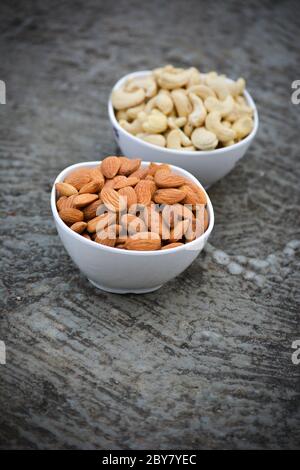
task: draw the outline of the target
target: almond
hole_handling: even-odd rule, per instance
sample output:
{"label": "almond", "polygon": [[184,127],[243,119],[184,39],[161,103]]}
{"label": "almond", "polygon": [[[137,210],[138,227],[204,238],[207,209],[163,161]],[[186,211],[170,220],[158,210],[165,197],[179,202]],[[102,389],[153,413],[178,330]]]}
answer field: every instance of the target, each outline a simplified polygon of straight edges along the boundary
{"label": "almond", "polygon": [[81,187],[79,194],[83,194],[88,193],[92,194],[97,193],[102,189],[103,185],[101,187],[101,183],[100,182],[96,180],[93,180]]}
{"label": "almond", "polygon": [[83,169],[79,169],[75,170],[71,173],[65,178],[64,182],[70,184],[76,188],[78,190],[80,190],[83,185],[87,184],[90,180],[91,182],[90,170],[86,168],[81,168]]}
{"label": "almond", "polygon": [[180,246],[181,246],[184,244],[180,242],[173,242],[175,243],[170,243],[161,248],[161,250],[164,250],[174,248]]}
{"label": "almond", "polygon": [[150,232],[140,232],[128,238],[125,243],[124,248],[128,250],[147,251],[159,250],[161,247],[161,240],[158,234]]}
{"label": "almond", "polygon": [[187,219],[192,220],[194,216],[192,211],[187,207],[183,205],[178,203],[179,204],[167,205],[165,206],[162,211],[162,215],[165,222],[168,226],[173,227],[181,220],[183,219]]}
{"label": "almond", "polygon": [[101,231],[116,220],[115,218],[115,214],[108,213],[104,213],[88,221],[87,226],[87,230],[89,233],[93,233],[97,231]]}
{"label": "almond", "polygon": [[181,201],[185,198],[186,194],[185,191],[179,189],[173,188],[168,188],[164,189],[158,189],[154,195],[154,201],[159,204],[173,204],[177,203]]}
{"label": "almond", "polygon": [[126,198],[127,206],[127,208],[129,208],[134,205],[137,204],[137,196],[135,191],[132,187],[128,186],[129,187],[122,188],[117,192],[122,196]]}
{"label": "almond", "polygon": [[120,157],[119,159],[121,163],[120,166],[119,170],[119,174],[122,175],[127,176],[136,171],[139,169],[141,163],[141,159],[130,159],[126,157]]}
{"label": "almond", "polygon": [[99,199],[97,200],[96,200],[84,208],[83,211],[85,220],[89,221],[91,219],[95,218],[97,215],[97,208],[103,204],[101,200]]}
{"label": "almond", "polygon": [[156,172],[159,171],[163,170],[169,172],[170,174],[171,170],[171,169],[169,165],[167,164],[159,164],[152,162],[149,165],[148,169],[149,171],[149,175],[155,176]]}
{"label": "almond", "polygon": [[97,181],[100,185],[100,190],[103,188],[105,181],[103,174],[102,174],[100,166],[93,168],[90,171],[90,175],[93,181]]}
{"label": "almond", "polygon": [[61,208],[65,209],[69,208],[73,208],[75,207],[74,205],[74,201],[77,196],[78,195],[71,195],[73,196],[69,196],[63,203],[63,207]]}
{"label": "almond", "polygon": [[84,217],[82,212],[80,210],[73,208],[63,208],[59,213],[60,218],[67,224],[70,225],[72,225],[77,222],[81,222],[82,221]]}
{"label": "almond", "polygon": [[117,174],[119,170],[121,163],[120,158],[119,158],[115,156],[109,156],[102,161],[101,168],[102,175],[110,179],[114,178]]}
{"label": "almond", "polygon": [[155,173],[154,180],[156,184],[159,188],[173,188],[181,186],[185,184],[186,183],[186,179],[184,177],[177,175],[171,173],[165,170],[160,170]]}
{"label": "almond", "polygon": [[98,200],[98,195],[96,194],[81,194],[77,196],[76,196],[74,200],[74,206],[77,208],[82,208],[88,205],[97,200]]}
{"label": "almond", "polygon": [[[139,182],[139,178],[135,177],[133,177],[120,176],[115,178],[115,180],[116,180],[114,185],[113,188],[117,190],[129,186],[134,186]],[[116,178],[119,178],[117,181]]]}
{"label": "almond", "polygon": [[61,183],[56,183],[56,189],[58,192],[60,196],[64,196],[68,197],[72,195],[77,194],[78,192],[76,188],[70,184],[63,182],[59,182]]}
{"label": "almond", "polygon": [[127,202],[125,198],[112,188],[106,188],[104,187],[101,192],[101,199],[102,201],[109,210],[114,211],[120,212],[126,208]]}
{"label": "almond", "polygon": [[152,196],[152,183],[154,182],[143,180],[141,180],[135,187],[135,191],[137,196],[137,200],[138,204],[141,204],[146,206],[150,204]]}
{"label": "almond", "polygon": [[63,208],[65,201],[66,203],[67,197],[65,196],[61,196],[57,201],[56,203],[58,211],[59,211]]}
{"label": "almond", "polygon": [[182,186],[181,185],[180,189],[185,192],[185,197],[183,201],[183,204],[190,204],[194,206],[194,205],[201,204],[206,204],[207,201],[205,193],[202,191],[200,187],[199,186],[199,191],[193,187],[188,184],[186,184]]}
{"label": "almond", "polygon": [[145,179],[149,172],[148,173],[148,168],[140,168],[129,175],[132,177],[136,177],[140,179]]}
{"label": "almond", "polygon": [[83,222],[77,222],[75,223],[70,227],[71,229],[72,230],[79,234],[83,233],[87,225],[87,223],[82,221]]}

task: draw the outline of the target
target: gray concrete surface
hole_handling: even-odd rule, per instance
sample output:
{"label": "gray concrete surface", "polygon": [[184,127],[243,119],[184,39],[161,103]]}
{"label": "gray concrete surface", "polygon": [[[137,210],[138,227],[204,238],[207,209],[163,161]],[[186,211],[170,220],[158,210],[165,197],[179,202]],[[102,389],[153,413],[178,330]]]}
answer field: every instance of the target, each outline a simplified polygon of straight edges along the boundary
{"label": "gray concrete surface", "polygon": [[[292,364],[292,342],[299,338],[299,215],[299,137],[300,107],[291,103],[291,82],[299,78],[299,3],[295,1],[262,2],[136,1],[107,2],[79,0],[72,2],[1,2],[0,78],[7,83],[7,105],[0,105],[1,224],[1,288],[0,339],[6,343],[8,364],[0,366],[0,448],[36,449],[130,449],[298,448],[300,443],[299,386],[300,365]],[[234,77],[245,76],[259,109],[261,124],[255,143],[234,171],[209,191],[216,213],[216,226],[209,246],[186,272],[157,292],[140,296],[118,296],[95,290],[70,261],[57,236],[50,212],[49,193],[54,177],[66,166],[76,162],[93,160],[117,152],[106,113],[106,103],[111,86],[121,76],[129,71],[155,67],[169,62],[184,66],[195,65],[206,71],[214,69]]]}

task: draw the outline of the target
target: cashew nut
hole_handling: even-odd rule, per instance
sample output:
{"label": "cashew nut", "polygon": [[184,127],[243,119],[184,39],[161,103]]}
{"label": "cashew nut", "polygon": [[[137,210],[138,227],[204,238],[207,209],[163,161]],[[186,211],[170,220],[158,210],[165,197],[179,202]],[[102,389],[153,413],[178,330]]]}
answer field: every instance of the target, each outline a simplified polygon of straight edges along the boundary
{"label": "cashew nut", "polygon": [[148,115],[146,120],[142,123],[142,127],[145,132],[149,134],[156,134],[164,132],[167,128],[168,124],[167,122],[167,118],[164,114],[157,110],[156,111],[158,112],[153,112],[149,115]]}
{"label": "cashew nut", "polygon": [[185,117],[181,117],[177,118],[173,117],[168,117],[168,126],[172,129],[174,129],[183,127],[186,123],[187,122],[187,118]]}
{"label": "cashew nut", "polygon": [[226,127],[227,126],[222,125],[221,120],[221,116],[220,112],[216,111],[213,111],[208,114],[206,118],[205,123],[207,130],[208,130],[214,133],[221,142],[226,142],[235,138],[236,134],[234,130]]}
{"label": "cashew nut", "polygon": [[238,119],[238,120],[233,123],[232,128],[236,133],[236,138],[240,140],[241,139],[245,137],[252,131],[253,127],[253,123],[252,119],[248,116],[245,116]]}
{"label": "cashew nut", "polygon": [[129,108],[136,106],[140,104],[144,101],[145,97],[145,91],[141,88],[131,92],[128,92],[121,88],[118,89],[115,89],[112,93],[111,99],[113,107],[118,110]]}
{"label": "cashew nut", "polygon": [[168,91],[161,89],[157,96],[155,103],[158,109],[167,115],[171,113],[174,107],[173,101]]}
{"label": "cashew nut", "polygon": [[176,89],[171,92],[172,99],[173,99],[178,116],[182,117],[186,117],[190,114],[192,110],[192,106],[187,95],[185,90],[181,89]]}
{"label": "cashew nut", "polygon": [[162,71],[162,72],[158,78],[158,83],[161,88],[172,90],[178,88],[185,86],[188,82],[190,78],[191,74],[191,70],[189,68],[188,70],[178,71]]}
{"label": "cashew nut", "polygon": [[207,98],[206,99],[204,103],[207,110],[208,111],[216,111],[220,112],[221,116],[224,117],[228,115],[233,110],[234,106],[235,105],[234,100],[231,95],[229,95],[224,99],[226,100],[221,101],[216,98],[211,96]]}
{"label": "cashew nut", "polygon": [[188,120],[191,125],[195,127],[198,127],[202,125],[205,120],[207,113],[207,112],[200,97],[193,93],[190,93],[189,96],[193,106],[193,112],[189,115]]}
{"label": "cashew nut", "polygon": [[180,129],[173,129],[168,133],[167,138],[167,147],[170,148],[178,149],[182,147],[183,146],[185,146],[185,149],[188,150],[188,147],[191,146],[192,142],[188,138]]}
{"label": "cashew nut", "polygon": [[204,100],[209,96],[216,97],[216,95],[214,91],[206,85],[202,84],[198,85],[197,85],[190,87],[189,87],[187,91],[190,93],[193,93],[200,97],[203,101]]}
{"label": "cashew nut", "polygon": [[157,134],[137,134],[137,138],[138,137],[147,142],[161,147],[165,147],[166,143],[166,139],[163,135]]}
{"label": "cashew nut", "polygon": [[145,76],[147,77],[137,77],[130,80],[129,81],[125,86],[125,91],[129,91],[130,92],[135,90],[141,88],[145,91],[145,97],[150,98],[157,94],[157,85],[155,80],[154,77],[150,76]]}
{"label": "cashew nut", "polygon": [[124,129],[141,139],[154,145],[185,150],[212,150],[218,146],[230,146],[247,136],[253,128],[254,122],[253,116],[254,111],[249,105],[244,95],[245,81],[242,77],[234,81],[214,71],[207,73],[201,73],[195,66],[187,69],[167,65],[153,70],[151,74],[130,79],[123,87],[113,91],[111,99],[115,110],[117,120]]}
{"label": "cashew nut", "polygon": [[217,135],[212,132],[207,130],[203,127],[202,128],[198,128],[194,130],[191,136],[191,139],[193,144],[197,149],[202,150],[212,150],[216,148],[218,144],[218,140],[216,136]]}
{"label": "cashew nut", "polygon": [[128,120],[132,120],[136,119],[139,113],[144,110],[145,106],[143,102],[142,104],[139,105],[128,109],[126,115],[126,116]]}

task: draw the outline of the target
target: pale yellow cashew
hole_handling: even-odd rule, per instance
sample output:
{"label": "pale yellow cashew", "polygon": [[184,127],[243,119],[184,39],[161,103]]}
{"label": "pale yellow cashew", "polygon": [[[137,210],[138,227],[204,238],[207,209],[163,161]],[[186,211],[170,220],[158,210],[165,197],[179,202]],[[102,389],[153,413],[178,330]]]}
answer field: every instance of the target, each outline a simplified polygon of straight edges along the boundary
{"label": "pale yellow cashew", "polygon": [[177,72],[162,71],[162,72],[158,77],[158,83],[161,88],[172,90],[178,88],[185,86],[188,82],[190,78],[191,74],[191,70],[190,69]]}
{"label": "pale yellow cashew", "polygon": [[185,90],[181,89],[176,89],[171,92],[171,94],[177,113],[179,117],[186,117],[190,114],[192,110],[192,106],[190,101],[187,95]]}
{"label": "pale yellow cashew", "polygon": [[192,86],[187,89],[188,93],[193,93],[200,97],[203,101],[204,100],[209,96],[216,97],[216,95],[214,91],[206,85],[205,84],[202,84],[198,85]]}
{"label": "pale yellow cashew", "polygon": [[227,121],[234,122],[239,119],[245,116],[252,117],[254,112],[252,108],[250,106],[246,105],[238,104],[237,101],[234,105],[233,109],[226,117]]}
{"label": "pale yellow cashew", "polygon": [[116,117],[118,121],[123,120],[127,120],[127,114],[126,110],[119,110],[118,112],[117,110]]}
{"label": "pale yellow cashew", "polygon": [[199,127],[200,126],[204,123],[207,113],[207,112],[204,105],[202,100],[200,97],[193,93],[189,93],[189,97],[191,102],[193,106],[193,112],[189,115],[188,120],[191,125],[195,127]]}
{"label": "pale yellow cashew", "polygon": [[139,105],[131,108],[127,109],[126,115],[128,120],[133,120],[137,118],[139,113],[144,110],[145,106],[145,104],[143,103]]}
{"label": "pale yellow cashew", "polygon": [[199,71],[199,70],[194,67],[190,68],[190,73],[191,71],[190,77],[187,84],[187,88],[189,88],[193,86],[196,86],[203,83],[204,79],[202,74]]}
{"label": "pale yellow cashew", "polygon": [[224,100],[230,93],[229,91],[228,84],[225,77],[219,76],[215,77],[207,77],[206,79],[206,83],[208,86],[210,88],[215,92],[217,96],[220,100]]}
{"label": "pale yellow cashew", "polygon": [[167,129],[168,125],[167,122],[167,118],[164,114],[157,110],[153,110],[153,112],[149,115],[147,117],[143,123],[142,124],[143,131],[149,134],[158,134],[163,132]]}
{"label": "pale yellow cashew", "polygon": [[129,122],[126,120],[121,119],[119,122],[120,126],[124,129],[131,134],[135,135],[139,133],[143,132],[142,122],[138,119],[134,120],[133,122]]}
{"label": "pale yellow cashew", "polygon": [[244,78],[240,78],[236,81],[232,81],[234,82],[229,81],[227,85],[230,93],[235,97],[242,94],[244,92],[245,88],[245,82]]}
{"label": "pale yellow cashew", "polygon": [[228,115],[228,114],[232,112],[235,104],[234,100],[231,95],[228,95],[223,101],[219,100],[216,98],[211,96],[207,98],[206,99],[204,103],[205,107],[206,107],[207,111],[219,111],[222,117],[224,117]]}
{"label": "pale yellow cashew", "polygon": [[119,89],[115,89],[112,93],[111,99],[113,107],[118,110],[122,110],[136,106],[140,104],[144,101],[145,97],[145,91],[141,88],[131,92],[126,92],[124,89],[120,88]]}
{"label": "pale yellow cashew", "polygon": [[245,116],[238,119],[238,120],[233,123],[232,128],[236,133],[236,138],[240,140],[247,136],[252,131],[253,127],[253,121],[249,116]]}
{"label": "pale yellow cashew", "polygon": [[185,134],[189,137],[190,137],[194,128],[188,121],[185,125],[183,130]]}
{"label": "pale yellow cashew", "polygon": [[218,140],[216,136],[217,135],[212,132],[207,130],[203,127],[202,128],[198,128],[194,130],[191,136],[191,139],[193,144],[197,149],[205,151],[212,150],[216,148],[218,144]]}
{"label": "pale yellow cashew", "polygon": [[169,128],[174,129],[183,127],[186,123],[187,122],[187,118],[185,117],[178,117],[180,118],[172,117],[168,117],[168,124]]}
{"label": "pale yellow cashew", "polygon": [[155,80],[154,77],[150,76],[145,76],[147,77],[137,77],[129,80],[125,86],[125,91],[131,92],[137,89],[142,88],[145,92],[145,97],[150,98],[156,95],[157,91],[157,85]]}
{"label": "pale yellow cashew", "polygon": [[228,128],[221,123],[221,114],[217,111],[211,111],[207,116],[205,121],[206,129],[214,133],[221,142],[227,142],[227,141],[235,139],[236,134],[234,130],[229,128]]}
{"label": "pale yellow cashew", "polygon": [[157,96],[156,97],[155,104],[160,111],[167,115],[171,113],[174,107],[174,104],[170,94],[167,90],[160,90]]}
{"label": "pale yellow cashew", "polygon": [[179,149],[184,148],[184,150],[194,150],[190,148],[193,146],[191,145],[192,143],[184,133],[179,129],[172,129],[167,135],[167,147],[170,148]]}
{"label": "pale yellow cashew", "polygon": [[165,147],[166,145],[166,139],[163,135],[157,134],[137,134],[137,138],[138,137],[147,142],[151,144],[156,145],[161,147]]}

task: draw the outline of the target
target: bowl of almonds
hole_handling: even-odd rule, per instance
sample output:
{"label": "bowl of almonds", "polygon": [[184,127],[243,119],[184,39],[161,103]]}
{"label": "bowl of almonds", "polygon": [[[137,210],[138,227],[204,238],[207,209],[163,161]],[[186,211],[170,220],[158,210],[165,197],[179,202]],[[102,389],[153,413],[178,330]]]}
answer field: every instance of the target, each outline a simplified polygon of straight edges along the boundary
{"label": "bowl of almonds", "polygon": [[74,262],[94,286],[106,291],[118,293],[142,293],[154,291],[186,269],[194,260],[203,248],[213,228],[214,222],[214,214],[211,202],[205,190],[196,178],[183,169],[166,164],[151,163],[125,157],[108,156],[101,162],[86,162],[73,165],[62,171],[55,180],[51,195],[51,206],[55,224],[63,245]]}
{"label": "bowl of almonds", "polygon": [[196,68],[182,69],[168,65],[161,68],[128,74],[118,81],[112,90],[108,104],[108,112],[116,140],[124,155],[131,157],[138,155],[144,160],[153,160],[180,166],[200,178],[203,185],[207,188],[231,171],[235,165],[244,155],[255,136],[258,128],[258,114],[254,101],[245,88],[245,81],[242,77],[234,81],[215,72],[201,73]]}

